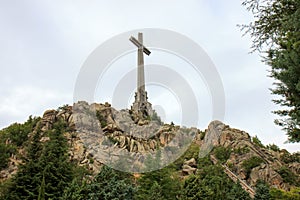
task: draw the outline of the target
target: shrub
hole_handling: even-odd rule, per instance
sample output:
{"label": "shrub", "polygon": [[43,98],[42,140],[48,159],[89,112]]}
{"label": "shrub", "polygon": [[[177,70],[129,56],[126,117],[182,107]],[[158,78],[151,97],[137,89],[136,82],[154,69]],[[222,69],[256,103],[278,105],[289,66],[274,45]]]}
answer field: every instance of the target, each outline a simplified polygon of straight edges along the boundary
{"label": "shrub", "polygon": [[200,140],[203,140],[206,134],[206,132],[204,131],[200,131]]}
{"label": "shrub", "polygon": [[280,151],[280,149],[277,145],[273,144],[270,144],[266,146],[268,149],[273,151],[278,152]]}
{"label": "shrub", "polygon": [[102,128],[103,128],[107,126],[107,122],[105,118],[101,113],[102,112],[98,111],[97,110],[96,115],[100,123]]}
{"label": "shrub", "polygon": [[229,158],[231,153],[231,149],[227,147],[228,148],[226,148],[222,146],[218,147],[216,147],[214,151],[214,153],[217,159],[221,161],[223,163]]}
{"label": "shrub", "polygon": [[252,157],[244,161],[243,160],[242,166],[246,171],[246,176],[248,177],[252,169],[258,166],[262,163],[263,163],[263,159],[259,157],[255,156],[253,157]]}
{"label": "shrub", "polygon": [[254,199],[255,200],[270,200],[271,196],[270,193],[270,189],[268,185],[264,182],[259,180],[256,185],[256,193]]}
{"label": "shrub", "polygon": [[296,188],[298,187],[294,188],[293,188],[289,191],[280,190],[275,188],[271,188],[270,191],[271,199],[282,200],[295,200],[300,199],[300,188]]}
{"label": "shrub", "polygon": [[174,163],[174,164],[178,170],[181,169],[182,166],[185,160],[190,160],[188,159],[195,158],[197,160],[199,152],[200,147],[199,146],[199,145],[193,142],[189,147],[184,153],[184,154],[177,159]]}
{"label": "shrub", "polygon": [[10,157],[9,153],[7,151],[7,146],[5,144],[1,143],[0,144],[0,170],[1,170],[7,167],[9,157]]}
{"label": "shrub", "polygon": [[245,154],[251,151],[250,150],[246,145],[245,147],[241,147],[243,148],[239,147],[234,149],[233,152],[240,155]]}
{"label": "shrub", "polygon": [[293,185],[300,186],[299,181],[296,175],[286,167],[284,166],[282,167],[278,170],[277,171],[283,179],[283,180],[285,183],[289,183]]}
{"label": "shrub", "polygon": [[234,169],[234,166],[232,162],[228,162],[226,163],[229,169],[232,170]]}
{"label": "shrub", "polygon": [[252,137],[252,142],[256,145],[262,148],[266,148],[265,147],[262,143],[258,138],[259,137],[256,136]]}
{"label": "shrub", "polygon": [[287,152],[284,152],[280,157],[281,160],[286,163],[299,162],[300,162],[300,153],[295,153],[291,154]]}

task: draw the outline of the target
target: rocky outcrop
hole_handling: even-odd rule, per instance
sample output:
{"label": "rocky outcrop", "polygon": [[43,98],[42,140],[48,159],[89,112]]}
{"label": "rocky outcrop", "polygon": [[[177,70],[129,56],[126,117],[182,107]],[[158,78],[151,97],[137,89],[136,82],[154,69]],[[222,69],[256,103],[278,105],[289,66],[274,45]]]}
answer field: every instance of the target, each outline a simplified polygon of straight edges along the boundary
{"label": "rocky outcrop", "polygon": [[195,173],[197,169],[197,164],[195,158],[191,158],[190,160],[186,160],[183,164],[182,169],[183,175],[190,175]]}
{"label": "rocky outcrop", "polygon": [[[204,138],[204,143],[201,149],[210,145],[210,151],[215,147],[222,146],[227,148],[231,150],[230,158],[225,163],[236,176],[240,179],[244,181],[251,186],[254,187],[259,179],[264,181],[268,183],[272,186],[280,189],[289,190],[291,186],[287,183],[285,183],[283,179],[278,172],[279,168],[285,165],[279,158],[273,155],[274,153],[267,149],[259,147],[251,142],[251,138],[248,133],[237,129],[231,128],[219,121],[212,121],[209,125]],[[263,162],[258,166],[252,169],[250,173],[246,172],[242,164],[244,161],[248,160],[253,157],[259,157]],[[295,172],[297,171],[298,164],[291,164],[291,166],[287,166]]]}
{"label": "rocky outcrop", "polygon": [[[189,129],[167,124],[162,125],[159,121],[149,119],[135,120],[131,115],[131,111],[127,109],[119,111],[112,108],[110,104],[89,104],[85,102],[78,102],[71,107],[66,106],[58,110],[50,110],[45,112],[40,123],[43,131],[51,129],[55,121],[62,120],[66,122],[69,128],[69,132],[64,133],[70,144],[70,148],[69,155],[71,160],[76,162],[80,165],[85,165],[90,169],[94,171],[98,171],[102,163],[108,164],[108,161],[115,164],[121,162],[126,163],[131,163],[132,167],[138,170],[144,167],[145,159],[152,158],[157,160],[157,154],[160,154],[161,165],[167,164],[169,160],[175,159],[181,151],[180,146],[185,145],[185,142],[191,141],[198,130],[194,128]],[[48,138],[44,136],[40,142],[47,142]]]}
{"label": "rocky outcrop", "polygon": [[[81,166],[85,166],[94,173],[98,172],[104,163],[126,171],[134,171],[145,170],[145,163],[155,163],[161,167],[177,159],[185,151],[185,145],[194,140],[195,144],[200,145],[200,150],[199,157],[203,157],[214,151],[214,147],[222,146],[231,150],[231,153],[227,161],[223,163],[225,169],[227,169],[227,174],[232,173],[238,179],[252,187],[254,187],[258,180],[262,179],[274,187],[287,190],[292,186],[285,182],[278,172],[281,167],[285,166],[298,176],[300,172],[300,166],[299,162],[293,162],[286,164],[281,160],[282,154],[289,152],[275,152],[259,147],[252,143],[249,134],[244,131],[232,128],[219,121],[215,121],[211,122],[205,132],[205,136],[200,136],[200,131],[195,128],[183,128],[168,124],[163,124],[159,121],[148,119],[137,119],[130,110],[126,109],[119,111],[115,109],[108,103],[102,104],[82,102],[78,102],[72,106],[64,106],[56,110],[47,110],[43,115],[37,126],[41,131],[40,143],[46,143],[51,139],[45,133],[53,128],[53,124],[60,119],[67,124],[68,128],[65,134],[70,147],[68,153],[70,160]],[[8,168],[0,172],[0,181],[8,178],[17,171],[18,165],[23,161],[13,154],[10,159]],[[187,176],[196,173],[197,169],[196,158],[192,158],[183,162],[181,171],[183,176]],[[260,165],[255,167],[249,172],[245,170],[242,163],[255,156],[260,158],[264,161]],[[27,153],[20,152],[20,156]],[[155,169],[150,166],[149,171]],[[24,151],[23,148],[18,151]]]}
{"label": "rocky outcrop", "polygon": [[[9,159],[8,163],[8,167],[0,171],[0,183],[4,180],[11,178],[13,175],[17,173],[18,167],[21,163],[22,165],[22,161],[17,155],[17,154],[12,154],[10,158]],[[18,152],[18,155],[20,155],[24,154],[23,149],[19,149]]]}

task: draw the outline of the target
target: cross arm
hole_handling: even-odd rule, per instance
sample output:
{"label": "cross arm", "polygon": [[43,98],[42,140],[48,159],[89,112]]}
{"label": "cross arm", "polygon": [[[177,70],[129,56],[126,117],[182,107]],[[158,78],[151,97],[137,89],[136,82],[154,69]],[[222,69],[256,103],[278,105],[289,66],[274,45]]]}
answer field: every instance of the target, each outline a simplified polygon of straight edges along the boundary
{"label": "cross arm", "polygon": [[132,36],[131,36],[129,40],[139,48],[139,47],[143,47],[143,52],[148,55],[150,55],[151,51],[150,53],[150,50],[149,50],[135,38]]}

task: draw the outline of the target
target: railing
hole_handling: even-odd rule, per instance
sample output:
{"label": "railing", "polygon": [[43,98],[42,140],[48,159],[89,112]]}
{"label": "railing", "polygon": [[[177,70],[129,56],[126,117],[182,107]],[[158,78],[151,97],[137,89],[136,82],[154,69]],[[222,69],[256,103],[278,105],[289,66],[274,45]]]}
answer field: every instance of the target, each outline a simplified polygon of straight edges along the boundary
{"label": "railing", "polygon": [[[239,182],[239,183],[244,190],[249,193],[250,197],[253,198],[254,198],[255,194],[255,190],[249,186],[246,182],[242,180],[236,175],[225,165],[221,164],[222,168],[223,166],[224,171],[229,177],[231,179],[236,183]],[[210,157],[212,161],[214,164],[218,163],[218,160],[212,155],[210,155]]]}

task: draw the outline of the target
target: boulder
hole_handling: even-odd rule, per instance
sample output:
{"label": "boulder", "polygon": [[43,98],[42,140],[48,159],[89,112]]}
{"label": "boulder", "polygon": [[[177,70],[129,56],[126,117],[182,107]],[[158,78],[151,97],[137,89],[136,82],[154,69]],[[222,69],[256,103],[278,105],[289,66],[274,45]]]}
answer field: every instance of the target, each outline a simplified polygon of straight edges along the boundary
{"label": "boulder", "polygon": [[188,165],[183,165],[182,170],[183,173],[186,174],[190,175],[195,173],[197,169],[192,167]]}
{"label": "boulder", "polygon": [[197,165],[195,158],[191,158],[191,159],[184,162],[184,165],[187,165],[192,167],[196,167]]}

